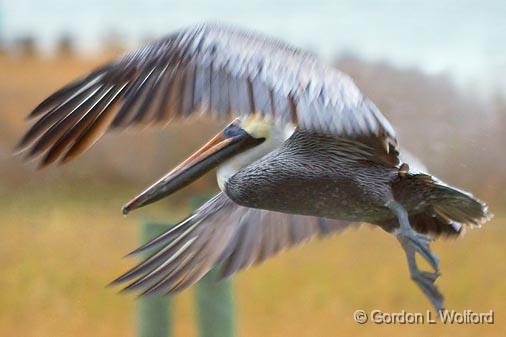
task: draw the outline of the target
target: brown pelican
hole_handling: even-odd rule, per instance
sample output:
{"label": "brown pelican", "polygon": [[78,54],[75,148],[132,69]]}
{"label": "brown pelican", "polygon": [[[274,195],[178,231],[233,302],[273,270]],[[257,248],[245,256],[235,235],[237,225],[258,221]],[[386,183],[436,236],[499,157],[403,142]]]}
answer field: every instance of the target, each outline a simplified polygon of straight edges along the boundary
{"label": "brown pelican", "polygon": [[[443,297],[434,283],[439,275],[439,261],[428,246],[433,236],[458,236],[466,226],[477,227],[490,217],[485,205],[471,195],[446,185],[403,157],[393,128],[373,103],[364,97],[348,76],[323,64],[312,55],[275,40],[229,27],[214,24],[196,26],[176,32],[95,70],[88,75],[69,84],[50,96],[34,109],[30,116],[37,119],[18,145],[32,157],[43,154],[41,166],[58,161],[66,162],[88,148],[108,129],[117,129],[136,124],[158,124],[204,115],[221,119],[238,117],[200,149],[122,208],[125,214],[169,195],[216,167],[220,192],[188,217],[133,253],[154,249],[153,255],[113,282],[132,281],[125,289],[140,289],[146,294],[176,292],[193,284],[215,266],[221,266],[224,277],[312,237],[334,233],[354,223],[371,223],[379,226],[397,238],[406,254],[411,277],[439,311],[443,306]],[[420,271],[415,260],[416,252],[428,261],[433,271]]]}

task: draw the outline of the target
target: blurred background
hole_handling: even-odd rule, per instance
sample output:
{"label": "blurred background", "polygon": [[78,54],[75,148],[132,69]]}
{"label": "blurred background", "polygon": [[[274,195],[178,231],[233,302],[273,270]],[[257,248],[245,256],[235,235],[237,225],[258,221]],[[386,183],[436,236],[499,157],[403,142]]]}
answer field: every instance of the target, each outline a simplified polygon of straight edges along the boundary
{"label": "blurred background", "polygon": [[[62,85],[130,49],[182,27],[204,21],[220,21],[263,32],[319,54],[323,59],[352,76],[364,93],[375,102],[396,128],[401,143],[422,159],[437,177],[471,192],[489,204],[495,218],[481,229],[470,231],[460,240],[439,240],[433,247],[442,260],[442,276],[437,283],[446,295],[448,309],[483,311],[495,310],[495,324],[486,326],[432,325],[415,326],[356,324],[351,315],[356,309],[394,311],[425,311],[430,305],[409,278],[402,251],[395,239],[375,228],[363,226],[321,242],[314,242],[283,254],[237,276],[234,281],[238,336],[318,336],[387,334],[391,336],[439,335],[444,336],[502,336],[506,330],[506,276],[505,261],[506,217],[506,80],[506,1],[399,1],[367,1],[315,0],[311,1],[91,0],[84,2],[60,0],[0,0],[0,336],[135,336],[135,295],[121,295],[104,286],[136,261],[120,258],[140,244],[139,223],[153,219],[173,223],[190,212],[190,196],[207,196],[217,190],[213,173],[166,200],[123,217],[119,207],[186,156],[219,127],[207,121],[191,127],[186,124],[140,133],[108,134],[92,149],[68,165],[37,172],[34,164],[12,156],[12,149],[28,126],[23,119],[37,103]],[[197,335],[191,288],[174,299],[174,327],[176,336]]]}

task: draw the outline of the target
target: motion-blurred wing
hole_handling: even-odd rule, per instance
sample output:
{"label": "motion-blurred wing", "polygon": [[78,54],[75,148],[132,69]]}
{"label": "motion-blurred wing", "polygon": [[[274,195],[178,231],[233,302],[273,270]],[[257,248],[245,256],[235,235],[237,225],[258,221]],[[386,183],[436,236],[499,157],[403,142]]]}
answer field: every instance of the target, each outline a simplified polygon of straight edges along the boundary
{"label": "motion-blurred wing", "polygon": [[137,253],[157,247],[156,252],[134,268],[113,282],[118,283],[134,280],[126,289],[141,289],[145,294],[158,293],[175,293],[195,283],[216,265],[222,265],[221,276],[226,277],[239,270],[260,262],[282,250],[317,236],[321,237],[347,228],[351,223],[347,221],[341,221],[281,213],[243,207],[236,204],[221,191],[186,219],[132,253]]}
{"label": "motion-blurred wing", "polygon": [[279,122],[293,122],[301,127],[325,133],[356,138],[373,146],[385,156],[395,151],[396,141],[394,130],[374,104],[365,98],[347,75],[324,65],[312,55],[272,39],[220,25],[200,25],[176,32],[95,70],[87,76],[71,83],[50,96],[34,109],[30,116],[38,119],[20,142],[18,149],[29,148],[29,158],[45,152],[41,165],[47,165],[60,158],[65,162],[88,148],[110,127],[124,127],[132,124],[163,123],[205,113],[217,118],[260,113]]}

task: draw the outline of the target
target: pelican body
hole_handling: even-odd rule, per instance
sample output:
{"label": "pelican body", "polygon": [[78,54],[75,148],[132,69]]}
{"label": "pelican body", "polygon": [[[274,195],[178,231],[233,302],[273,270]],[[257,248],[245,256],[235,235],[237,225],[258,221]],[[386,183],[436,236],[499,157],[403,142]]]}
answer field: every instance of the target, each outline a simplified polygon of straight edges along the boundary
{"label": "pelican body", "polygon": [[[222,266],[222,278],[261,261],[282,250],[315,237],[339,232],[355,223],[370,223],[379,226],[397,238],[405,252],[411,277],[438,311],[443,309],[443,297],[434,283],[439,275],[439,261],[429,247],[432,237],[442,235],[459,236],[466,226],[475,228],[490,218],[486,205],[468,193],[449,186],[429,174],[418,161],[400,149],[394,129],[373,103],[363,96],[348,76],[323,64],[314,56],[278,41],[230,27],[219,25],[201,25],[181,30],[103,66],[62,88],[39,104],[29,116],[38,119],[17,146],[30,158],[42,155],[41,166],[49,165],[59,159],[64,163],[86,150],[107,130],[142,124],[154,124],[206,115],[222,119],[237,117],[206,144],[123,207],[124,214],[168,196],[215,168],[221,192],[171,229],[131,253],[155,250],[150,257],[117,279],[113,283],[131,282],[125,289],[140,289],[145,294],[178,292],[196,282],[215,266]],[[434,271],[421,271],[416,264],[415,254],[421,254]]]}
{"label": "pelican body", "polygon": [[399,178],[398,169],[370,161],[351,160],[342,147],[347,145],[333,137],[319,135],[306,131],[297,130],[283,145],[262,158],[239,170],[225,182],[223,191],[235,202],[243,206],[274,211],[353,221],[374,223],[378,221],[393,218],[392,214],[385,205],[388,200],[392,198],[392,186]]}

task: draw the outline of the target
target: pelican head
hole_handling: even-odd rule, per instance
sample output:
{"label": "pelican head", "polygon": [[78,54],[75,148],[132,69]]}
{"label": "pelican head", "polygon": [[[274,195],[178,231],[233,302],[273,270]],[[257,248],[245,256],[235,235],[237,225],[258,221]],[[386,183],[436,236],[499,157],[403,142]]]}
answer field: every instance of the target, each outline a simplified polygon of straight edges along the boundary
{"label": "pelican head", "polygon": [[150,204],[171,194],[186,186],[212,169],[218,167],[217,173],[219,186],[223,190],[227,180],[240,169],[257,160],[281,145],[293,132],[294,126],[280,126],[264,118],[255,116],[242,119],[237,118],[199,149],[152,185],[125,205],[122,210],[125,215],[132,210]]}

